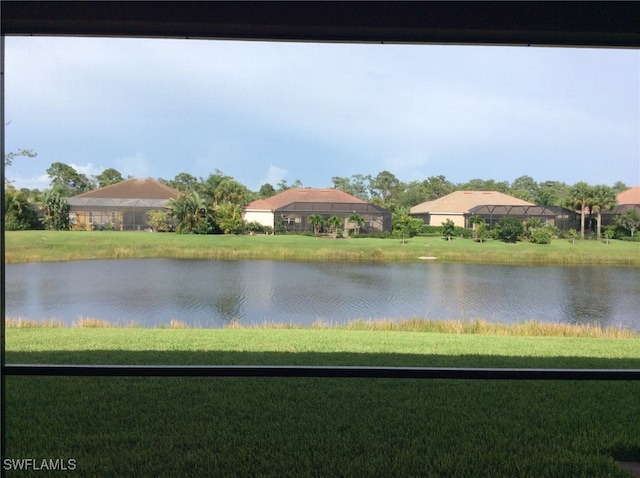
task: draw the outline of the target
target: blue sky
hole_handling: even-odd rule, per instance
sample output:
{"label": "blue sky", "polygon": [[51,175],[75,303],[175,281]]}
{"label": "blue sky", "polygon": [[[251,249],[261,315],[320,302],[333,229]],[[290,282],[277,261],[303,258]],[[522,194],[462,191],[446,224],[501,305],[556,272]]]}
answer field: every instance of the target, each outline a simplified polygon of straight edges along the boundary
{"label": "blue sky", "polygon": [[373,175],[387,169],[406,182],[441,175],[456,183],[476,178],[509,181],[526,174],[540,180],[612,184],[619,180],[631,185],[640,185],[640,51],[632,50],[468,46],[286,43],[191,40],[7,37],[5,47],[6,150],[34,149],[38,158],[17,158],[5,174],[17,187],[48,188],[47,167],[58,161],[73,165],[79,171],[92,176],[111,166],[125,175],[171,179],[182,172],[205,178],[217,168],[256,191],[264,183],[299,180],[308,187],[332,187],[332,176]]}

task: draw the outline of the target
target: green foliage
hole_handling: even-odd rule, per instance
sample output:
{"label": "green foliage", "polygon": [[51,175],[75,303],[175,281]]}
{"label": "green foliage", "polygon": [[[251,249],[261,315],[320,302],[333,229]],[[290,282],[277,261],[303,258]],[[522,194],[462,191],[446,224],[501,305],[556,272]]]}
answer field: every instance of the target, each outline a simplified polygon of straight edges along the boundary
{"label": "green foliage", "polygon": [[455,224],[451,219],[447,219],[446,221],[442,223],[443,229],[442,228],[442,233],[447,239],[447,241],[450,241],[452,237],[456,234]]}
{"label": "green foliage", "polygon": [[327,224],[329,228],[332,233],[334,238],[336,238],[339,236],[338,231],[343,224],[344,224],[344,220],[340,217],[336,216],[332,216],[327,220]]}
{"label": "green foliage", "polygon": [[271,184],[267,183],[266,183],[261,186],[259,191],[258,194],[260,198],[268,198],[276,194],[276,190]]}
{"label": "green foliage", "polygon": [[22,230],[35,229],[39,228],[39,223],[35,207],[30,202],[25,192],[17,190],[10,185],[5,188],[4,218],[5,224],[5,229],[9,231],[14,230]]}
{"label": "green foliage", "polygon": [[175,231],[180,234],[206,234],[211,232],[213,228],[208,216],[208,212],[206,204],[203,198],[195,191],[190,191],[175,198],[171,199],[167,207],[169,211],[169,217],[174,219],[178,222]]}
{"label": "green foliage", "polygon": [[148,220],[148,224],[152,227],[154,231],[159,232],[170,232],[174,230],[174,226],[168,211],[162,210],[155,210],[147,212]]}
{"label": "green foliage", "polygon": [[604,228],[604,230],[603,235],[607,244],[609,244],[609,241],[615,237],[616,233],[616,227],[614,226],[608,226]]}
{"label": "green foliage", "polygon": [[543,226],[531,229],[529,233],[529,239],[531,243],[536,244],[550,244],[554,233],[554,228],[550,226]]}
{"label": "green foliage", "polygon": [[515,243],[524,232],[524,228],[521,220],[516,218],[505,216],[498,221],[495,228],[495,238],[506,242]]}
{"label": "green foliage", "polygon": [[325,222],[323,216],[322,216],[318,214],[312,214],[307,217],[307,221],[313,228],[314,234],[318,235],[320,233]]}
{"label": "green foliage", "polygon": [[246,233],[251,234],[261,234],[259,233],[268,234],[272,234],[273,228],[269,226],[265,226],[260,223],[256,221],[252,221],[244,224],[244,228],[243,229]]}
{"label": "green foliage", "polygon": [[354,232],[357,236],[360,232],[360,229],[366,224],[366,220],[361,216],[357,214],[353,214],[349,216],[348,221],[350,223],[354,226]]}
{"label": "green foliage", "polygon": [[640,226],[640,211],[635,208],[630,208],[621,215],[616,217],[616,221],[618,225],[629,231],[632,237],[634,237],[634,233]]}
{"label": "green foliage", "polygon": [[70,197],[92,190],[94,186],[90,179],[85,175],[76,171],[72,166],[59,162],[55,162],[47,169],[47,173],[51,180],[51,185],[54,191],[58,193],[63,197]]}
{"label": "green foliage", "polygon": [[239,205],[229,202],[225,202],[218,204],[215,208],[215,217],[217,225],[224,234],[237,234],[242,231],[244,223],[242,217],[242,212]]}
{"label": "green foliage", "polygon": [[409,238],[418,234],[421,230],[424,223],[422,219],[411,217],[405,209],[404,211],[397,212],[392,215],[392,230],[394,234],[403,238]]}
{"label": "green foliage", "polygon": [[49,191],[44,195],[43,210],[43,223],[46,229],[53,230],[68,230],[70,227],[70,221],[69,216],[70,208],[66,199],[59,192]]}
{"label": "green foliage", "polygon": [[96,180],[100,188],[104,187],[121,182],[124,180],[120,172],[113,168],[107,168],[101,173],[95,176],[95,180]]}

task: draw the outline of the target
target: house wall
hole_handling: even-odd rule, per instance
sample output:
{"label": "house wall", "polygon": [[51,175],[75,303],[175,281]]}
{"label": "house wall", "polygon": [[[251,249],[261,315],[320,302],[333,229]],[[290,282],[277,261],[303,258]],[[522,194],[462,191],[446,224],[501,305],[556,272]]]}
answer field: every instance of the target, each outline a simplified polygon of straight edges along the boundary
{"label": "house wall", "polygon": [[449,213],[430,213],[429,216],[429,222],[426,222],[426,224],[434,226],[442,226],[442,223],[447,221],[449,219],[454,222],[455,226],[466,227],[465,221],[465,217],[463,214]]}
{"label": "house wall", "polygon": [[243,214],[243,219],[247,222],[256,222],[266,227],[274,228],[274,214],[269,211],[245,211]]}

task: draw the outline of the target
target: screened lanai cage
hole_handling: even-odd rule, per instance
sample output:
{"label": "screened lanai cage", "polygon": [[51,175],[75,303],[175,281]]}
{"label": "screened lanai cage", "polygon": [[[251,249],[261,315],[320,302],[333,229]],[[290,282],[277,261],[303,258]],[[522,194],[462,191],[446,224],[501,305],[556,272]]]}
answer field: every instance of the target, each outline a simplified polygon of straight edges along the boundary
{"label": "screened lanai cage", "polygon": [[568,230],[577,226],[578,222],[577,216],[575,212],[558,206],[517,205],[481,205],[470,209],[468,217],[475,216],[480,216],[491,230],[497,222],[504,217],[515,217],[524,221],[528,219],[537,219],[543,224],[552,226],[562,230]]}
{"label": "screened lanai cage", "polygon": [[101,230],[138,231],[151,230],[148,213],[155,210],[164,210],[170,200],[146,199],[123,199],[93,198],[75,198],[67,199],[70,206],[70,223],[74,229],[91,230]]}
{"label": "screened lanai cage", "polygon": [[356,227],[348,218],[357,215],[365,221],[359,231],[373,233],[391,231],[391,214],[388,210],[370,203],[303,202],[295,202],[274,210],[274,219],[281,224],[288,232],[296,232],[313,231],[313,225],[307,220],[310,215],[320,215],[326,220],[333,216],[337,216],[344,220],[343,229],[347,231]]}

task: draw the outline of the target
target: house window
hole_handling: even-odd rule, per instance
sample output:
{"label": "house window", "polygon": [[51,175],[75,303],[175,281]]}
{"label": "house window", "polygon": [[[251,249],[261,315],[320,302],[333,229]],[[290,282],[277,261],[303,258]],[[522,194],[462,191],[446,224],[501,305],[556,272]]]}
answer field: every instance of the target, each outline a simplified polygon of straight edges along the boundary
{"label": "house window", "polygon": [[88,214],[88,222],[89,224],[93,224],[94,220],[93,216],[93,212],[90,211]]}
{"label": "house window", "polygon": [[70,212],[69,215],[70,224],[73,225],[77,224],[77,216],[76,212]]}
{"label": "house window", "polygon": [[116,213],[117,212],[113,211],[111,213],[111,223],[116,223]]}

